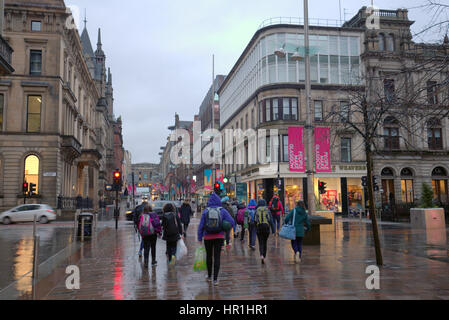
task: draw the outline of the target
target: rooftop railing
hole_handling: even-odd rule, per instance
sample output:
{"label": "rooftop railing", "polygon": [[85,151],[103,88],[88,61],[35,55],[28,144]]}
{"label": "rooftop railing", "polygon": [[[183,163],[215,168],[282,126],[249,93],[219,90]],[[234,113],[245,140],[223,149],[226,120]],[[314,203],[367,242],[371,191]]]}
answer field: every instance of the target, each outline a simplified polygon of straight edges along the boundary
{"label": "rooftop railing", "polygon": [[[304,25],[304,19],[297,17],[276,17],[270,18],[265,20],[259,25],[258,30],[272,25],[289,24],[294,25]],[[344,21],[340,20],[330,19],[309,19],[309,24],[312,26],[336,27],[341,27]]]}

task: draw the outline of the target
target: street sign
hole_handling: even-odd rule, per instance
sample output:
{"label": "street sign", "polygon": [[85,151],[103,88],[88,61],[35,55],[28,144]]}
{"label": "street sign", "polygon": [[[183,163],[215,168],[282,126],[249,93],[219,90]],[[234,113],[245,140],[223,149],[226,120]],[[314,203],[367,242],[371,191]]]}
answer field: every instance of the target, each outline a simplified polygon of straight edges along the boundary
{"label": "street sign", "polygon": [[106,191],[112,191],[113,188],[112,185],[106,185],[105,188]]}

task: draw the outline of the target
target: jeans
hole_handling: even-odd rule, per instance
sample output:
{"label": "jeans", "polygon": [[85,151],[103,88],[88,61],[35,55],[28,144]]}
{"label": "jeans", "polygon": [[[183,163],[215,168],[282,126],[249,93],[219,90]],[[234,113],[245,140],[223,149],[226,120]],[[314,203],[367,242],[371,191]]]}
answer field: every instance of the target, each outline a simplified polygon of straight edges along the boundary
{"label": "jeans", "polygon": [[274,234],[276,230],[279,231],[280,229],[280,215],[275,214],[273,215],[272,216],[272,231]]}
{"label": "jeans", "polygon": [[256,228],[255,224],[251,224],[250,222],[248,230],[249,232],[249,238],[250,246],[254,247],[256,242]]}
{"label": "jeans", "polygon": [[168,259],[168,260],[170,263],[172,259],[173,258],[171,257],[176,255],[177,243],[177,241],[173,242],[171,242],[167,241],[166,244]]}
{"label": "jeans", "polygon": [[240,238],[242,242],[244,240],[245,230],[244,225],[241,225]]}
{"label": "jeans", "polygon": [[144,242],[142,237],[140,247],[139,254],[143,254],[142,253],[144,249]]}
{"label": "jeans", "polygon": [[204,240],[206,252],[206,259],[208,274],[209,278],[212,277],[212,269],[213,271],[214,280],[216,280],[217,281],[220,267],[220,265],[221,247],[223,243],[223,239],[214,239],[210,240]]}
{"label": "jeans", "polygon": [[149,258],[149,253],[151,248],[151,250],[152,262],[156,262],[156,251],[157,235],[152,235],[142,238],[142,243],[144,247],[144,260],[147,265]]}
{"label": "jeans", "polygon": [[302,247],[303,237],[296,237],[296,240],[293,240],[291,241],[292,247],[295,253],[295,255],[298,251],[301,258],[302,254]]}
{"label": "jeans", "polygon": [[259,249],[260,255],[264,257],[265,259],[267,252],[267,241],[269,237],[269,233],[257,233],[257,235],[259,243]]}

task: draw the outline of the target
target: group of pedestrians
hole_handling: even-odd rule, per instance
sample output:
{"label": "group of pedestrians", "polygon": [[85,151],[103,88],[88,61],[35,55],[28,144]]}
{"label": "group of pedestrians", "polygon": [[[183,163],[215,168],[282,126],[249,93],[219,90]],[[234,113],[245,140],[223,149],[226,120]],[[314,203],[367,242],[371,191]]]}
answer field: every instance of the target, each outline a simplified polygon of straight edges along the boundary
{"label": "group of pedestrians", "polygon": [[[228,197],[220,198],[219,193],[215,192],[210,195],[207,207],[203,211],[198,228],[198,241],[205,246],[207,271],[206,279],[218,286],[221,251],[231,246],[231,230],[234,230],[234,237],[236,241],[239,237],[242,244],[245,240],[245,234],[248,233],[248,245],[251,250],[256,250],[256,238],[258,242],[261,263],[264,264],[267,257],[268,241],[270,235],[279,236],[281,225],[281,216],[284,217],[284,224],[295,223],[296,239],[291,241],[291,245],[294,252],[295,262],[301,262],[302,254],[302,243],[305,232],[311,229],[310,221],[306,212],[304,202],[298,201],[297,206],[286,215],[279,197],[275,195],[268,204],[263,198],[258,201],[251,199],[247,206],[243,203],[238,203],[235,199],[232,203]],[[176,255],[178,241],[186,238],[191,216],[195,213],[186,199],[179,210],[172,204],[166,204],[163,208],[163,214],[161,219],[146,202],[135,208],[134,217],[135,228],[142,237],[141,246],[139,252],[139,257],[143,255],[145,269],[149,264],[149,254],[151,251],[152,266],[156,266],[156,244],[159,237],[166,241],[166,249],[167,263],[173,266],[176,262]]]}

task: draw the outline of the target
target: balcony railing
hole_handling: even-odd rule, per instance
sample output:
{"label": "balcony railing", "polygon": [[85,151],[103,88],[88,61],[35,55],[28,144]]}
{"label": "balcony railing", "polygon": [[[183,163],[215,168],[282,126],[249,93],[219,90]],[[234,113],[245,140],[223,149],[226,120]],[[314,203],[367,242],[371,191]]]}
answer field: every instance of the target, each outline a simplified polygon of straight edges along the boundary
{"label": "balcony railing", "polygon": [[[270,18],[263,21],[259,26],[258,30],[272,25],[290,24],[291,25],[304,25],[304,19],[297,17],[273,17],[275,18]],[[338,27],[340,27],[344,21],[332,19],[309,19],[309,24],[312,26]]]}

